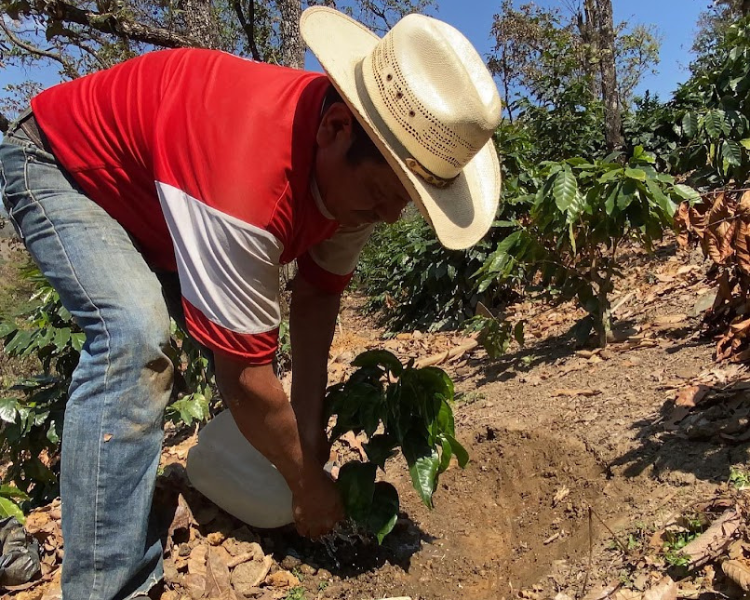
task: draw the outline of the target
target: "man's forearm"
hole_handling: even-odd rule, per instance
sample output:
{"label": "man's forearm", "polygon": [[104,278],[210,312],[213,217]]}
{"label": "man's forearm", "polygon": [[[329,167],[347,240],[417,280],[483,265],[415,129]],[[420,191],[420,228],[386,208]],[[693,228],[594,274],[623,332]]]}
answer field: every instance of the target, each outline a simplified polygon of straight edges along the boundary
{"label": "man's forearm", "polygon": [[323,421],[323,402],[327,379],[328,356],[340,305],[340,295],[325,294],[298,276],[293,286],[290,325],[292,345],[292,362],[293,368],[291,400],[300,425],[301,432],[308,441],[315,442],[317,436],[322,435],[325,425]]}
{"label": "man's forearm", "polygon": [[266,369],[262,367],[254,369],[251,378],[248,370],[234,374],[232,365],[217,363],[217,380],[223,398],[226,402],[239,429],[252,445],[274,464],[285,479],[291,490],[296,493],[302,488],[306,473],[314,466],[319,469],[317,464],[305,464],[314,454],[304,452],[295,414],[281,385],[270,368]]}

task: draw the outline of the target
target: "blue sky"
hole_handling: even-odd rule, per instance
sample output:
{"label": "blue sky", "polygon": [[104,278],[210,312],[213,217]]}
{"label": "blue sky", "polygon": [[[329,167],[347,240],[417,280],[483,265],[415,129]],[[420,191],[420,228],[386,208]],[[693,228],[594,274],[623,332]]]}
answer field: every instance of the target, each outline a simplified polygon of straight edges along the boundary
{"label": "blue sky", "polygon": [[[689,52],[696,29],[697,16],[708,5],[708,0],[613,0],[615,21],[627,20],[635,23],[654,24],[662,38],[661,59],[656,76],[647,73],[636,93],[642,93],[647,89],[657,93],[665,101],[676,86],[687,78],[687,67],[690,60]],[[483,56],[492,50],[490,30],[494,14],[499,10],[500,2],[485,0],[438,0],[439,7],[436,16],[458,28],[469,38]],[[19,69],[7,69],[0,73],[0,88],[6,84],[32,79],[48,86],[58,82],[56,68],[24,70]],[[577,4],[579,0],[536,0],[537,5],[551,7],[558,7],[565,11],[565,5]]]}

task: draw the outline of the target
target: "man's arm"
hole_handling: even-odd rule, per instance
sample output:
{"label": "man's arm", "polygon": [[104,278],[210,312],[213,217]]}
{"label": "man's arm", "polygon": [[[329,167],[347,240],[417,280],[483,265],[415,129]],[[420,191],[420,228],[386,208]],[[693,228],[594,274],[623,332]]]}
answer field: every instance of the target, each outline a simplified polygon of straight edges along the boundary
{"label": "man's arm", "polygon": [[328,459],[328,446],[325,434],[325,425],[323,411],[323,403],[327,380],[328,357],[340,304],[340,294],[331,294],[320,290],[298,275],[293,283],[290,323],[290,329],[292,344],[292,363],[293,367],[291,401],[299,423],[300,434],[305,442],[314,446],[319,460],[323,463]]}
{"label": "man's arm", "polygon": [[291,489],[294,501],[294,515],[298,530],[301,534],[313,537],[328,533],[343,516],[340,499],[334,483],[327,476],[317,458],[315,448],[301,440],[294,412],[271,365],[251,365],[216,354],[216,380],[223,399],[227,402],[238,428],[251,444],[275,465]]}

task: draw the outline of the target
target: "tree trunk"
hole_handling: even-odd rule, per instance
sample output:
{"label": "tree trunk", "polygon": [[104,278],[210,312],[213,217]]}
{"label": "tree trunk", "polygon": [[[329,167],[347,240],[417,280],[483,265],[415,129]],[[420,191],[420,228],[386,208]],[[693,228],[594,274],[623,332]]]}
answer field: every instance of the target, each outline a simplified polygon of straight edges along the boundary
{"label": "tree trunk", "polygon": [[600,61],[599,38],[599,29],[598,25],[599,21],[597,0],[585,0],[584,5],[584,13],[578,15],[578,26],[581,37],[584,44],[584,69],[589,81],[589,90],[593,99],[599,98],[600,89],[599,85]]}
{"label": "tree trunk", "polygon": [[219,46],[219,32],[216,20],[213,13],[211,0],[185,0],[185,18],[188,31],[192,38],[196,40],[201,47],[214,48]]}
{"label": "tree trunk", "polygon": [[612,4],[612,0],[597,0],[599,21],[599,37],[602,95],[605,105],[605,135],[607,147],[610,151],[624,147],[624,142],[622,132],[621,109],[618,91],[614,49],[615,43]]}
{"label": "tree trunk", "polygon": [[278,8],[280,13],[281,21],[279,30],[281,45],[281,63],[286,66],[300,69],[304,67],[305,46],[301,37],[299,27],[299,22],[301,14],[301,4],[300,0],[277,0]]}

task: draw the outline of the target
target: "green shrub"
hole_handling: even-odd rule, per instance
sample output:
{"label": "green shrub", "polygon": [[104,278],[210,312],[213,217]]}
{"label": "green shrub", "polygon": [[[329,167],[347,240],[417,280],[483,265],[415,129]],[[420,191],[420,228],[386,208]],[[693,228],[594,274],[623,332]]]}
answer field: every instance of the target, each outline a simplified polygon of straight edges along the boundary
{"label": "green shrub", "polygon": [[[77,365],[85,337],[61,302],[59,296],[34,265],[21,270],[23,277],[32,284],[33,293],[31,299],[15,317],[0,317],[0,334],[6,355],[17,358],[32,357],[38,358],[39,372],[17,380],[7,389],[0,389],[0,424],[2,428],[0,439],[0,455],[10,463],[1,483],[13,483],[15,487],[0,487],[6,490],[19,490],[28,496],[27,508],[44,504],[58,495],[58,469],[59,447],[64,425],[64,412],[73,371]],[[176,423],[190,425],[195,421],[205,421],[209,416],[209,406],[212,400],[213,379],[208,369],[208,361],[181,331],[173,324],[169,354],[175,366],[175,383],[172,402],[165,415]]]}

